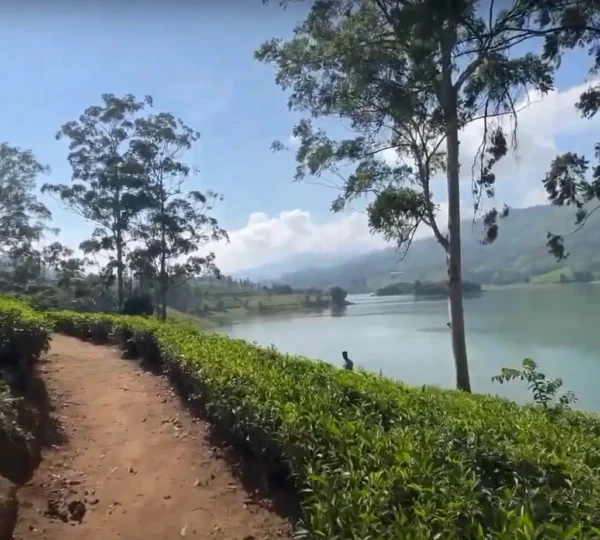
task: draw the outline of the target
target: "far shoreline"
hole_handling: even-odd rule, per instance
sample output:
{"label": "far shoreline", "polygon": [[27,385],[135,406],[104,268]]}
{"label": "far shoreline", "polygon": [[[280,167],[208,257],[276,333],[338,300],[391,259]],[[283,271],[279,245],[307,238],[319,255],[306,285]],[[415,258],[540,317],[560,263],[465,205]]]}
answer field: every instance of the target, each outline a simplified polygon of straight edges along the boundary
{"label": "far shoreline", "polygon": [[[562,287],[571,285],[582,286],[600,285],[600,279],[588,282],[581,282],[571,281],[562,283],[560,282],[536,283],[513,283],[500,285],[488,284],[481,284],[481,291],[478,293],[467,292],[463,293],[463,298],[475,298],[483,293],[503,290],[520,289],[540,289],[554,287]],[[418,298],[431,298],[444,299],[448,296],[440,295],[415,295],[411,293],[405,294],[376,295],[376,291],[368,291],[363,293],[349,293],[352,295],[365,294],[375,298],[382,298],[400,296],[406,297],[408,296]]]}
{"label": "far shoreline", "polygon": [[[287,314],[307,314],[323,312],[327,310],[331,311],[331,306],[325,307],[309,307],[298,304],[283,306],[271,306],[262,313],[254,310],[242,312],[236,311],[221,313],[212,313],[205,316],[188,314],[169,309],[170,320],[191,324],[200,330],[209,332],[217,329],[253,319],[267,319]],[[467,292],[462,295],[466,299],[475,299],[487,292],[498,292],[503,290],[526,289],[544,289],[572,285],[582,286],[599,285],[600,280],[590,282],[546,283],[517,283],[502,285],[481,285],[481,292]],[[433,300],[438,301],[448,300],[446,295],[417,295],[411,294],[377,295],[375,291],[369,291],[360,293],[349,293],[349,296],[360,295],[367,295],[372,298],[393,298],[408,297],[421,301]],[[344,308],[357,304],[350,300],[345,300]]]}

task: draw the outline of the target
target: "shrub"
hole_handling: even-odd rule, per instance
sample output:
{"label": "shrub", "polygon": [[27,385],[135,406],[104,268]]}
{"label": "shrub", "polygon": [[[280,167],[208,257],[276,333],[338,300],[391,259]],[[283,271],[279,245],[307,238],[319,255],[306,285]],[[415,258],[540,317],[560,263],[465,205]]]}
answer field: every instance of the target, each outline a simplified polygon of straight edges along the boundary
{"label": "shrub", "polygon": [[38,359],[40,355],[48,349],[49,343],[49,328],[45,316],[35,311],[22,301],[10,298],[0,298],[0,375],[12,385],[21,388],[26,385],[33,362]]}
{"label": "shrub", "polygon": [[26,438],[26,434],[22,429],[18,421],[18,399],[14,397],[8,385],[0,379],[0,443],[4,442],[4,439]]}
{"label": "shrub", "polygon": [[0,475],[18,483],[24,481],[33,463],[30,430],[34,427],[28,405],[22,397],[30,382],[33,364],[48,347],[50,329],[44,316],[34,311],[26,304],[12,298],[0,298]]}
{"label": "shrub", "polygon": [[508,368],[503,368],[500,374],[492,377],[492,382],[498,382],[501,384],[514,380],[520,380],[528,383],[528,389],[532,392],[533,398],[535,403],[547,409],[552,407],[559,408],[569,408],[571,404],[577,403],[577,399],[574,393],[570,391],[560,395],[557,394],[563,384],[562,378],[547,378],[545,374],[537,371],[537,364],[531,359],[527,358],[522,361],[522,369]]}
{"label": "shrub", "polygon": [[425,388],[414,389],[373,374],[339,370],[327,364],[290,356],[215,334],[199,333],[190,328],[136,317],[83,315],[64,312],[51,314],[56,328],[67,328],[88,340],[93,325],[103,325],[114,339],[152,363],[160,362],[175,381],[200,398],[213,422],[247,444],[256,453],[286,464],[302,496],[305,528],[312,539],[472,539],[595,538],[600,532],[600,418],[592,414],[521,406],[498,398]]}
{"label": "shrub", "polygon": [[149,295],[138,295],[127,298],[124,303],[123,310],[123,314],[128,315],[144,315],[149,316],[153,315],[154,311],[153,303]]}
{"label": "shrub", "polygon": [[333,305],[338,306],[345,306],[346,304],[347,291],[342,288],[338,286],[333,286],[330,290],[331,301]]}

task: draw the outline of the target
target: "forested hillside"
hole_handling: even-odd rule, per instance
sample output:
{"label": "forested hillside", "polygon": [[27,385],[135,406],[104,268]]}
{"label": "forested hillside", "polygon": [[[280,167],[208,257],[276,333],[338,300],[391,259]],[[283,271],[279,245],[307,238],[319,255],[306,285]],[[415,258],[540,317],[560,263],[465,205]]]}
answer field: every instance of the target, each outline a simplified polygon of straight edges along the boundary
{"label": "forested hillside", "polygon": [[[512,209],[508,217],[502,220],[497,240],[491,245],[482,245],[482,225],[468,220],[462,223],[464,266],[464,279],[485,284],[506,284],[538,279],[543,280],[545,274],[551,272],[557,276],[562,272],[569,273],[574,270],[590,270],[595,274],[600,273],[600,214],[591,214],[584,228],[564,239],[570,256],[560,263],[548,253],[546,246],[548,232],[567,234],[575,230],[573,209],[550,206],[537,206],[523,209]],[[293,287],[326,287],[336,283],[354,292],[373,290],[394,280],[409,281],[434,281],[443,279],[445,263],[443,252],[433,237],[414,242],[404,260],[400,262],[400,256],[393,247],[359,256],[345,263],[322,269],[309,268],[282,276],[281,281]],[[390,276],[391,272],[402,272],[402,275]]]}

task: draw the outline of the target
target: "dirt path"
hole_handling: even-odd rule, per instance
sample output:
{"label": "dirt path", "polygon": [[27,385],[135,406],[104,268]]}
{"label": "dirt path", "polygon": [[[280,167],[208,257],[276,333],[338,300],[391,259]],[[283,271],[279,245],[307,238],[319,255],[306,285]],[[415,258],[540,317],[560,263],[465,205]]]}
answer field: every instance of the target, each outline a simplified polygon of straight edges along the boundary
{"label": "dirt path", "polygon": [[55,335],[47,361],[41,365],[49,392],[60,406],[57,411],[68,442],[47,451],[31,482],[19,491],[20,516],[15,535],[16,539],[68,540],[73,539],[100,540],[119,538],[130,540],[170,540],[182,537],[205,539],[259,540],[291,537],[285,521],[266,504],[255,504],[207,440],[208,426],[186,413],[164,379],[144,371],[134,362],[121,359],[116,349],[91,345],[69,338]]}

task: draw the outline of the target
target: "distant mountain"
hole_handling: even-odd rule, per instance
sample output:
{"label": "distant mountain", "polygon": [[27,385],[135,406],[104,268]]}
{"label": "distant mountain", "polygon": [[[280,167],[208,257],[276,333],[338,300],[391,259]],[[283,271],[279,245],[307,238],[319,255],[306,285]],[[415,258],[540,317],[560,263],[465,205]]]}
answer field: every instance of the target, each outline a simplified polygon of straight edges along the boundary
{"label": "distant mountain", "polygon": [[[481,245],[482,227],[481,222],[464,221],[461,225],[462,230],[463,266],[464,279],[485,284],[505,284],[525,281],[533,277],[562,270],[592,270],[597,276],[600,272],[600,212],[590,216],[585,226],[575,234],[568,236],[565,243],[570,254],[568,259],[559,263],[548,253],[545,245],[548,231],[558,234],[565,234],[574,230],[574,209],[549,206],[537,206],[523,209],[512,209],[508,217],[501,220],[498,239],[492,245]],[[326,288],[336,284],[355,292],[374,290],[393,281],[437,281],[445,278],[445,259],[443,251],[434,238],[431,237],[413,242],[408,254],[402,262],[394,247],[379,250],[325,267],[316,265],[313,260],[305,270],[284,273],[278,281],[298,288],[315,287]]]}
{"label": "distant mountain", "polygon": [[323,253],[306,253],[290,256],[283,260],[264,264],[251,268],[239,271],[233,274],[233,277],[237,279],[249,279],[252,281],[262,283],[280,282],[282,276],[308,267],[321,269],[341,264],[357,256],[356,252],[352,253],[331,254]]}

